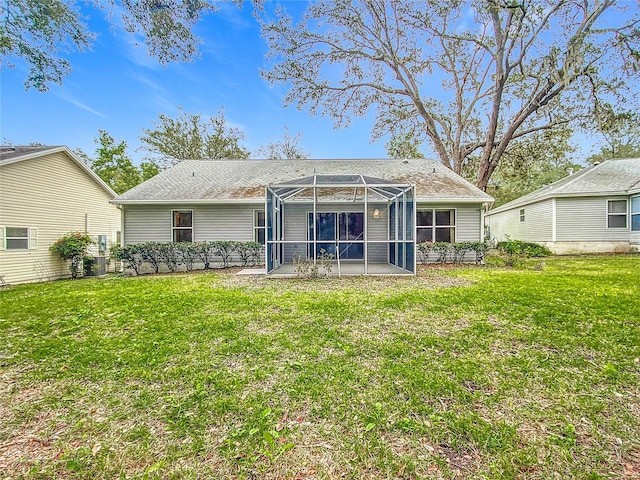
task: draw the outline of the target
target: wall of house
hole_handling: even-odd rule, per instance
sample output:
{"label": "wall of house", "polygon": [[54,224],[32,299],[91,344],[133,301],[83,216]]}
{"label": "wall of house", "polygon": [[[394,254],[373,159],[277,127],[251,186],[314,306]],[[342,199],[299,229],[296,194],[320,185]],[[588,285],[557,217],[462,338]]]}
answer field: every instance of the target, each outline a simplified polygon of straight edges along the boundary
{"label": "wall of house", "polygon": [[482,232],[483,228],[482,221],[482,204],[466,204],[444,203],[427,203],[421,202],[417,204],[417,209],[455,209],[456,213],[456,219],[455,242],[473,242],[482,240]]}
{"label": "wall of house", "polygon": [[176,206],[172,205],[123,205],[124,223],[124,244],[135,244],[149,242],[172,242],[172,210],[191,210],[193,214],[193,241],[231,240],[238,241],[254,241],[254,209],[264,210],[264,202],[255,204],[215,205],[201,205],[197,204]]}
{"label": "wall of house", "polygon": [[[178,208],[173,205],[127,205],[123,207],[124,219],[124,244],[134,244],[152,241],[161,242],[171,241],[171,229],[172,209],[193,210],[194,241],[228,240],[245,241],[254,241],[253,217],[255,209],[264,209],[263,203],[241,205],[182,205]],[[291,262],[295,255],[306,256],[308,233],[308,213],[313,210],[312,204],[292,202],[285,204],[284,253],[284,262]],[[387,203],[369,203],[367,215],[368,239],[379,240],[382,242],[368,244],[368,262],[387,262],[389,253],[387,240],[389,219]],[[448,203],[420,203],[416,208],[456,209],[456,241],[480,241],[482,233],[481,204],[464,205]],[[317,205],[316,212],[363,212],[363,204],[345,203],[322,203]],[[379,209],[379,217],[375,220],[373,213],[375,209]]]}
{"label": "wall of house", "polygon": [[[506,240],[508,237],[515,240],[535,242],[549,242],[553,240],[553,199],[548,199],[536,203],[493,214],[489,211],[485,217],[485,223],[489,228],[489,238],[493,241],[497,242]],[[520,221],[520,210],[524,208],[524,221]]]}
{"label": "wall of house", "polygon": [[629,225],[625,228],[607,228],[607,201],[628,199],[628,196],[610,196],[605,197],[589,197],[557,198],[556,207],[557,230],[556,241],[561,242],[581,242],[596,241],[629,242]]}
{"label": "wall of house", "polygon": [[108,203],[112,198],[90,175],[64,152],[54,154],[20,161],[0,167],[0,227],[28,227],[32,232],[29,250],[6,250],[4,238],[0,240],[0,273],[7,283],[20,283],[51,280],[69,276],[67,265],[49,251],[49,247],[64,234],[74,231],[87,232],[95,238],[99,235],[106,235],[109,244],[113,241],[121,227],[119,209]]}

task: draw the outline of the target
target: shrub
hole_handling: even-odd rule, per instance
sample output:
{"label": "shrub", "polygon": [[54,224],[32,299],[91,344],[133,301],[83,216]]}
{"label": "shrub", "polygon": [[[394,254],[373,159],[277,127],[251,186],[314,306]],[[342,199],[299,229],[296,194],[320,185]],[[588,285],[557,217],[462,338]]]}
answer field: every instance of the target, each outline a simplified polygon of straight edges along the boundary
{"label": "shrub", "polygon": [[121,246],[115,245],[111,247],[110,256],[116,260],[122,262],[125,268],[134,270],[136,275],[140,275],[141,266],[144,261],[140,252],[142,248],[141,245],[135,244],[137,245],[129,245]]}
{"label": "shrub", "polygon": [[496,247],[503,257],[506,265],[509,266],[515,266],[520,263],[525,259],[531,257],[541,257],[551,255],[551,251],[545,247],[539,244],[531,242],[526,242],[519,240],[514,240],[508,239],[507,241],[499,242]]}
{"label": "shrub", "polygon": [[259,265],[260,256],[262,245],[256,242],[235,242],[234,250],[238,255],[241,261],[243,266],[254,265]]}
{"label": "shrub", "polygon": [[320,276],[321,268],[325,277],[329,277],[332,270],[334,254],[327,253],[325,249],[320,249],[320,255],[317,257],[315,263],[313,259],[303,258],[298,254],[293,255],[293,266],[297,276],[303,278],[316,278]]}
{"label": "shrub", "polygon": [[182,260],[182,251],[186,243],[163,243],[159,245],[158,250],[158,254],[160,261],[166,265],[167,269],[171,272],[176,272],[178,267]]}
{"label": "shrub", "polygon": [[50,246],[49,250],[60,257],[63,261],[69,261],[69,269],[72,279],[77,279],[82,263],[83,257],[87,256],[87,250],[88,246],[95,243],[88,234],[79,232],[72,232],[63,236]]}
{"label": "shrub", "polygon": [[185,266],[186,271],[192,271],[195,261],[199,259],[199,250],[198,246],[194,243],[184,242],[176,245],[180,250],[182,256],[182,260]]}
{"label": "shrub", "polygon": [[141,257],[142,261],[150,265],[154,272],[157,273],[159,272],[160,264],[162,263],[161,250],[163,244],[156,242],[149,242],[138,245],[138,253]]}
{"label": "shrub", "polygon": [[468,252],[474,252],[475,256],[474,260],[476,264],[481,264],[484,262],[485,254],[488,248],[486,242],[460,242],[452,244],[445,242],[426,242],[416,245],[419,253],[419,258],[422,263],[428,263],[431,252],[436,255],[435,263],[445,263],[448,261],[455,263],[463,263]]}
{"label": "shrub", "polygon": [[196,242],[192,244],[196,255],[203,265],[203,268],[206,270],[210,269],[210,265],[215,255],[213,248],[213,242],[201,241],[203,242]]}
{"label": "shrub", "polygon": [[230,241],[215,241],[211,243],[212,248],[214,256],[218,256],[221,258],[222,268],[228,267],[229,261],[233,252],[234,252],[236,242]]}

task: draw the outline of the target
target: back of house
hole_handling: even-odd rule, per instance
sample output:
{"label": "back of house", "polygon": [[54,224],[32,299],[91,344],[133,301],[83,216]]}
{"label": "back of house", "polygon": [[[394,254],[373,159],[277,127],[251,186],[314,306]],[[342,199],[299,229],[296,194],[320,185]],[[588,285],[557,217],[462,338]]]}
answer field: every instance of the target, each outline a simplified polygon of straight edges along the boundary
{"label": "back of house", "polygon": [[556,254],[593,253],[621,253],[640,250],[640,158],[609,160],[589,167],[556,182],[487,212],[486,223],[490,238],[494,241],[500,241],[508,238],[536,242],[544,245]]}
{"label": "back of house", "polygon": [[125,245],[149,242],[255,241],[265,245],[266,272],[283,271],[297,258],[314,259],[324,250],[357,273],[392,272],[413,273],[415,269],[416,244],[420,242],[477,242],[483,239],[483,208],[492,198],[438,162],[424,159],[348,159],[306,160],[187,160],[124,193],[112,202],[122,207]]}
{"label": "back of house", "polygon": [[96,244],[90,253],[100,256],[105,255],[112,243],[120,241],[121,217],[118,208],[108,202],[117,195],[65,146],[49,147],[42,146],[10,147],[2,146],[0,150],[0,274],[7,284],[42,281],[67,277],[69,273],[66,264],[49,251],[49,247],[64,234],[77,231],[90,234]]}

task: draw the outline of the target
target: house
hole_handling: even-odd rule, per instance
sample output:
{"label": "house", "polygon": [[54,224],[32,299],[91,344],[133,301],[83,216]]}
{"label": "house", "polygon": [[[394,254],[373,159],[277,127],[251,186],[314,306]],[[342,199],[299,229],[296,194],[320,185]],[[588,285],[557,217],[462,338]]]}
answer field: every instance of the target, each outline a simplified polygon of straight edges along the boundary
{"label": "house", "polygon": [[121,216],[117,207],[109,203],[117,194],[107,185],[65,146],[40,146],[10,147],[2,146],[0,150],[0,273],[6,283],[19,283],[51,280],[69,276],[68,266],[48,249],[58,238],[72,231],[88,232],[97,242],[94,254],[104,255],[111,243],[119,241]]}
{"label": "house", "polygon": [[306,160],[187,160],[122,194],[112,202],[120,207],[123,215],[123,244],[216,240],[256,241],[265,245],[266,272],[270,274],[291,272],[294,258],[315,259],[324,252],[332,255],[342,273],[415,273],[416,243],[428,241],[481,241],[483,237],[483,208],[492,198],[438,162],[424,159],[394,160]]}
{"label": "house", "polygon": [[506,204],[486,212],[486,222],[490,237],[498,241],[507,238],[536,242],[544,245],[557,254],[624,252],[640,250],[640,158],[610,160],[594,165]]}

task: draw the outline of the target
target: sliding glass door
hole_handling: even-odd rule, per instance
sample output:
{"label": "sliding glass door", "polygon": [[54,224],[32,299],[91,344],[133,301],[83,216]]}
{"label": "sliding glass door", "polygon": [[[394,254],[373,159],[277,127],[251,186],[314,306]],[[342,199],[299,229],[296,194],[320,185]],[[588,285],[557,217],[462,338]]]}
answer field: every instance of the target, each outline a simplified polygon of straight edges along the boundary
{"label": "sliding glass door", "polygon": [[[316,213],[315,223],[313,220],[313,214],[309,212],[309,240],[314,240],[314,228],[317,235],[317,239],[315,255],[320,255],[322,250],[329,254],[333,254],[336,259],[336,247],[340,259],[363,259],[364,231],[364,214],[360,212],[332,212],[328,213]],[[309,250],[312,251],[313,247]]]}

